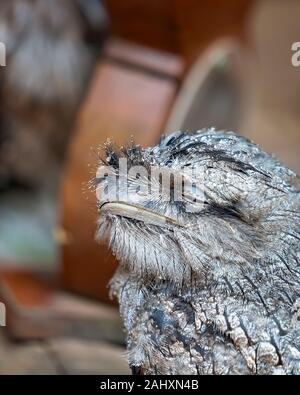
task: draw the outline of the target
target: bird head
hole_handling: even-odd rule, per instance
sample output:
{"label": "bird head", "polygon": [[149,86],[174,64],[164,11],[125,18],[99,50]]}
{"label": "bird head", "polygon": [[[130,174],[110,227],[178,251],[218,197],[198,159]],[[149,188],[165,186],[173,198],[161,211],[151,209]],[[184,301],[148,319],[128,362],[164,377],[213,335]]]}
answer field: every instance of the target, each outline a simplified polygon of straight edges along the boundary
{"label": "bird head", "polygon": [[225,133],[209,129],[193,133],[177,132],[163,137],[158,145],[144,149],[132,142],[126,147],[117,148],[110,142],[105,143],[106,158],[102,160],[95,179],[99,211],[98,238],[106,238],[112,251],[123,267],[144,281],[167,281],[179,288],[190,286],[193,281],[200,283],[217,281],[221,278],[238,278],[240,274],[252,269],[256,262],[263,261],[266,255],[275,248],[273,243],[278,243],[278,235],[289,223],[294,203],[287,197],[295,188],[292,181],[295,175],[251,142],[231,132]]}

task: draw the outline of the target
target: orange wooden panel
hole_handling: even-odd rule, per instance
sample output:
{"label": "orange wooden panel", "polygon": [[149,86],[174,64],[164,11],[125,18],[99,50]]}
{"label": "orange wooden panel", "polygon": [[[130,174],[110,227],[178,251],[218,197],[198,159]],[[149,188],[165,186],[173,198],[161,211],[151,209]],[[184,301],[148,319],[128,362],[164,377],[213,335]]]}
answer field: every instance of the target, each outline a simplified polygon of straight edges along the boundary
{"label": "orange wooden panel", "polygon": [[5,304],[6,310],[6,333],[12,337],[19,339],[26,339],[31,338],[39,339],[52,336],[60,330],[61,325],[53,314],[52,303],[54,295],[54,279],[48,279],[45,282],[45,277],[41,274],[33,273],[20,268],[12,269],[8,269],[11,264],[7,263],[7,270],[4,265],[0,273],[0,300]]}
{"label": "orange wooden panel", "polygon": [[51,288],[49,283],[42,282],[40,277],[24,270],[23,271],[18,269],[19,270],[3,270],[0,274],[0,293],[3,300],[16,306],[22,306],[22,308],[33,308],[45,306],[49,303],[51,291],[50,290]]}
{"label": "orange wooden panel", "polygon": [[159,74],[163,77],[178,79],[178,78],[183,76],[184,69],[185,65],[184,61],[180,57],[172,55],[166,52],[154,50],[148,47],[117,39],[110,39],[109,45],[107,46],[106,51],[107,56],[111,59],[125,64],[140,68],[143,70],[153,74],[155,73]]}
{"label": "orange wooden panel", "polygon": [[184,57],[190,63],[196,60],[196,59],[205,48],[218,38],[230,36],[239,39],[244,39],[245,21],[254,0],[212,0],[208,1],[204,0],[174,0],[174,10],[173,14],[175,19],[175,23],[178,29],[179,38],[179,45],[181,53]]}
{"label": "orange wooden panel", "polygon": [[171,52],[180,52],[178,36],[177,35],[177,27],[174,20],[173,14],[174,0],[128,0],[124,1],[120,0],[105,0],[105,4],[110,16],[112,32],[115,35],[132,41],[159,49]]}
{"label": "orange wooden panel", "polygon": [[104,0],[111,19],[111,27],[114,35],[156,48],[183,55],[191,63],[212,41],[224,36],[233,36],[242,39],[244,32],[245,18],[255,0],[160,0]]}

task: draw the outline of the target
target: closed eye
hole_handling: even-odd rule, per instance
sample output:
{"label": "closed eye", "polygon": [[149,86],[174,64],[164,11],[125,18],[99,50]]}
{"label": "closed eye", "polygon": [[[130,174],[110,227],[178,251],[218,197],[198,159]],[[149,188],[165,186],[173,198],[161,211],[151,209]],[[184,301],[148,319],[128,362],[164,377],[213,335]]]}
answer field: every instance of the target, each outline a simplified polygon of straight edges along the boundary
{"label": "closed eye", "polygon": [[217,203],[213,202],[211,203],[205,202],[206,209],[205,212],[210,214],[211,215],[216,215],[220,217],[233,217],[238,219],[246,223],[245,219],[240,211],[237,207],[232,204],[224,205],[218,205]]}

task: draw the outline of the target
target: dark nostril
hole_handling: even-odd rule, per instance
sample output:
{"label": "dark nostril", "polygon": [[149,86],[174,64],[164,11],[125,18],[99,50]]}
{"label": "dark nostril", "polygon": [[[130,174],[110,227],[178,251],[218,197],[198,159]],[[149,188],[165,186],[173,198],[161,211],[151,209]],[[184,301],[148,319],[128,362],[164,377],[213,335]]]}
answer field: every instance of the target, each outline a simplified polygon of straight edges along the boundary
{"label": "dark nostril", "polygon": [[98,185],[102,182],[106,180],[108,176],[106,173],[104,176],[95,178],[95,184]]}

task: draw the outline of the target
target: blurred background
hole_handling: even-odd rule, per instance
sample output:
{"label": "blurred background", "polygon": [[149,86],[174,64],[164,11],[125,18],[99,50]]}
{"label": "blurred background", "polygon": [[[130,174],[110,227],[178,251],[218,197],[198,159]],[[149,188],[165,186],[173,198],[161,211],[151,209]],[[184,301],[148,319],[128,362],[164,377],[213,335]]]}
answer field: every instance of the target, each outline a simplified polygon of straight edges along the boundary
{"label": "blurred background", "polygon": [[144,146],[157,143],[160,134],[180,129],[193,130],[208,127],[235,131],[253,140],[300,174],[300,60],[295,43],[300,43],[300,0],[159,0],[0,0],[0,42],[5,45],[5,66],[0,66],[0,300],[6,306],[6,327],[0,327],[0,374],[130,374],[124,355],[124,335],[116,305],[109,299],[107,285],[117,264],[106,248],[95,241],[97,214],[94,192],[89,189],[89,181],[96,172],[99,145],[109,137],[122,144],[133,134],[136,141]]}

